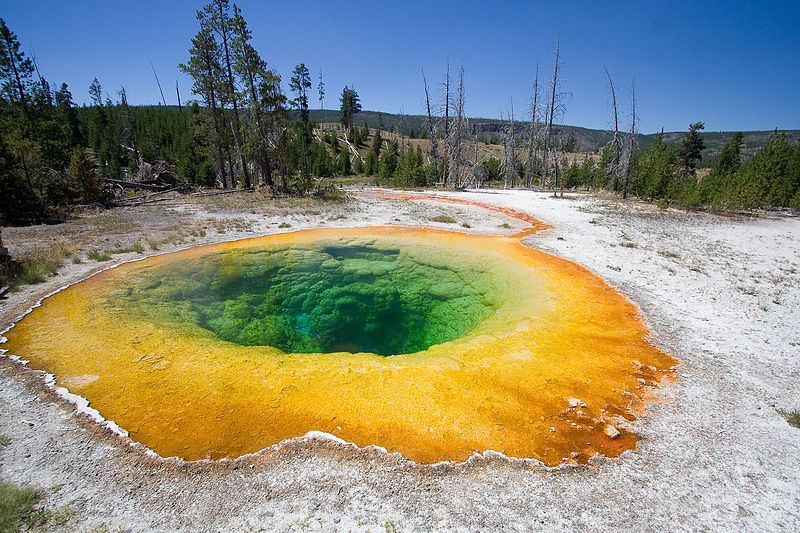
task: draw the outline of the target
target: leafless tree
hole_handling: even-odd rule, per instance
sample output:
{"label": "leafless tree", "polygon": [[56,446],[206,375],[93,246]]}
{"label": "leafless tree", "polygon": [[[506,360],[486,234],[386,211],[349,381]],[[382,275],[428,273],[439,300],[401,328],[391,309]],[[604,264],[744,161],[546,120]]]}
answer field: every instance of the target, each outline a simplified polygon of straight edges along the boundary
{"label": "leafless tree", "polygon": [[528,143],[525,169],[526,179],[526,186],[531,187],[536,164],[537,115],[538,109],[537,109],[539,89],[538,84],[538,79],[539,71],[537,62],[536,72],[531,99],[531,119],[528,130]]}
{"label": "leafless tree", "polygon": [[431,100],[425,75],[423,69],[422,73],[425,93],[427,114],[427,124],[428,134],[431,145],[431,156],[434,166],[438,166],[438,148],[436,126],[432,114]]}
{"label": "leafless tree", "polygon": [[624,168],[624,175],[623,198],[627,198],[629,181],[632,163],[633,154],[637,147],[636,132],[637,128],[636,123],[636,107],[635,84],[635,80],[632,79],[631,88],[631,129],[628,138]]}
{"label": "leafless tree", "polygon": [[448,145],[447,140],[449,136],[450,120],[449,116],[450,110],[450,79],[449,58],[447,61],[444,88],[445,101],[444,102],[444,147],[445,153],[443,159],[444,166],[443,173],[443,186],[447,187],[447,180],[449,169],[449,164],[450,155],[448,152]]}
{"label": "leafless tree", "polygon": [[514,118],[513,99],[508,113],[509,121],[504,138],[504,159],[503,163],[504,177],[504,188],[514,188],[517,179],[516,158],[516,136]]}
{"label": "leafless tree", "polygon": [[613,175],[613,190],[617,191],[619,187],[619,179],[622,144],[619,133],[618,118],[618,111],[614,85],[608,69],[604,67],[609,83],[611,98],[611,102],[614,125],[614,135],[610,144],[611,154],[611,159],[606,170],[606,176]]}
{"label": "leafless tree", "polygon": [[459,82],[455,99],[453,104],[455,116],[450,130],[450,134],[447,140],[447,144],[448,164],[450,181],[454,187],[459,187],[463,186],[463,181],[465,177],[462,172],[462,168],[469,165],[470,162],[465,159],[462,154],[464,141],[468,127],[468,120],[465,116],[464,111],[465,96],[464,77],[464,69],[462,64],[459,70]]}
{"label": "leafless tree", "polygon": [[[553,172],[553,176],[550,183],[555,196],[559,185],[559,164],[557,153],[553,137],[553,124],[556,117],[562,114],[564,110],[563,99],[566,93],[559,92],[559,80],[558,76],[562,59],[560,55],[560,39],[557,39],[556,49],[554,53],[553,71],[553,75],[549,98],[545,111],[546,123],[545,139],[543,155],[543,169],[542,184],[545,185],[549,171],[550,161],[552,158]],[[563,183],[562,185],[562,197],[563,195]]]}

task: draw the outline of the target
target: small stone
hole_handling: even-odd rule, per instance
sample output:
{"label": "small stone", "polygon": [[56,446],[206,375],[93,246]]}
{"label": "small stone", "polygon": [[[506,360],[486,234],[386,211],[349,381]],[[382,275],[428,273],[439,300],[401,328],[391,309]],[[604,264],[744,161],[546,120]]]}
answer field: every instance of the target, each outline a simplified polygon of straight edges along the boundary
{"label": "small stone", "polygon": [[607,425],[604,430],[604,432],[609,438],[614,439],[620,436],[620,431],[615,427],[611,425]]}
{"label": "small stone", "polygon": [[574,408],[579,407],[586,407],[588,406],[584,402],[579,399],[570,397],[571,398],[567,398],[568,404],[569,402],[570,407]]}

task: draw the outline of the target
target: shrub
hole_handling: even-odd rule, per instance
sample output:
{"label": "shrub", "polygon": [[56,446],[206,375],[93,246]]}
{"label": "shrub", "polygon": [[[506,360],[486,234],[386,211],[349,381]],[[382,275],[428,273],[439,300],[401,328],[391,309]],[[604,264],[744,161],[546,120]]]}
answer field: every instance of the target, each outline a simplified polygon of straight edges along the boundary
{"label": "shrub", "polygon": [[30,487],[20,487],[10,482],[0,479],[0,532],[14,532],[19,530],[23,524],[23,521],[35,512],[35,507],[40,498],[36,490]]}

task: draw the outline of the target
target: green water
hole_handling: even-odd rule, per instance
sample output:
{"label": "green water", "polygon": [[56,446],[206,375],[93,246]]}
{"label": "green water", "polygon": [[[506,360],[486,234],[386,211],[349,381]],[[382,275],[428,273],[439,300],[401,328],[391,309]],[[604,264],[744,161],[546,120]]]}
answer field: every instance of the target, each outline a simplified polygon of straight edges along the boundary
{"label": "green water", "polygon": [[451,249],[405,248],[377,239],[364,242],[326,241],[290,247],[245,249],[213,254],[153,268],[125,282],[125,286],[109,295],[105,305],[160,324],[191,324],[211,331],[222,340],[241,345],[275,347],[285,352],[368,352],[386,356],[421,351],[431,346],[460,338],[471,331],[500,305],[490,265],[461,253],[454,257]]}

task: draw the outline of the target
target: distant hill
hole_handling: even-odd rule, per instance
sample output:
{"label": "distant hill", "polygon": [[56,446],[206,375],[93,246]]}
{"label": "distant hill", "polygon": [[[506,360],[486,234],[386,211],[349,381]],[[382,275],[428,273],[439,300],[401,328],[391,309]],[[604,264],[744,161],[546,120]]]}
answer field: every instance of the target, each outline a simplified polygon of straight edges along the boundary
{"label": "distant hill", "polygon": [[[354,118],[357,125],[367,124],[371,128],[380,128],[418,136],[426,127],[426,117],[421,115],[403,115],[371,111],[362,111]],[[612,133],[606,130],[599,130],[567,125],[554,125],[554,134],[559,142],[565,142],[572,134],[578,143],[580,151],[593,152],[601,150],[613,137]],[[496,140],[502,142],[502,132],[508,123],[493,119],[469,118],[473,136],[476,132],[479,138],[486,141]],[[701,132],[707,148],[702,152],[702,165],[708,165],[713,163],[724,145],[731,140],[733,132]],[[747,157],[752,157],[774,131],[748,131],[743,133],[742,153]],[[311,118],[318,122],[339,123],[340,115],[338,110],[318,110],[310,110]],[[664,132],[664,141],[677,144],[681,142],[684,132]],[[644,148],[652,142],[656,134],[639,134],[639,147]],[[786,134],[788,140],[793,143],[800,139],[800,130],[779,130]],[[526,128],[527,123],[515,122],[519,128]]]}

